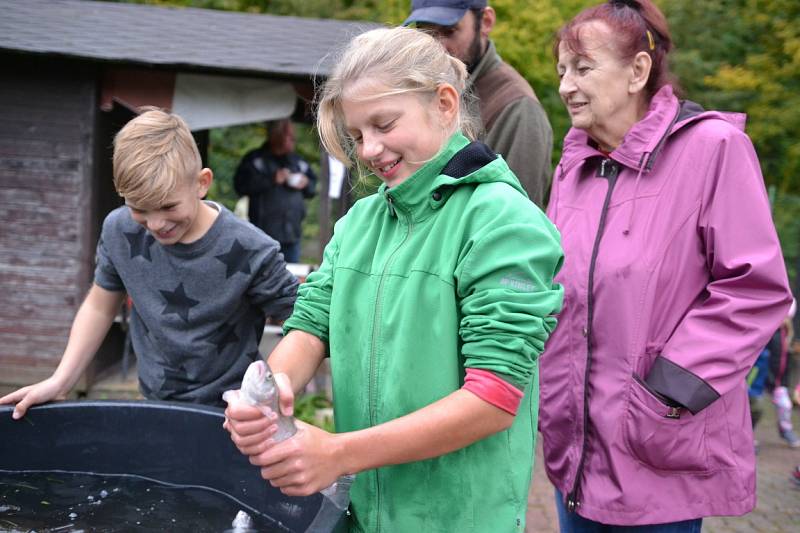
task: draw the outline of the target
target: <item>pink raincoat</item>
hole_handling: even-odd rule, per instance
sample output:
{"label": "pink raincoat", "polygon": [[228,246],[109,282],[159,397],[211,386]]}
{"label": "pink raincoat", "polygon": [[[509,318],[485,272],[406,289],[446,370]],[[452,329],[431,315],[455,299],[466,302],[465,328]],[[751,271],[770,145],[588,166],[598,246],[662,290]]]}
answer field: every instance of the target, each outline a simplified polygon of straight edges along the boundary
{"label": "pink raincoat", "polygon": [[565,498],[566,507],[586,518],[608,524],[637,525],[679,521],[712,515],[740,515],[755,508],[755,459],[745,378],[756,357],[785,316],[792,301],[786,273],[757,157],[749,139],[743,132],[745,115],[703,111],[696,103],[679,102],[668,85],[655,94],[647,115],[628,132],[620,146],[607,157],[597,150],[584,131],[571,129],[565,139],[562,159],[556,171],[548,211],[562,235],[566,261],[556,280],[565,286],[564,310],[540,360],[541,400],[540,427],[548,476]]}

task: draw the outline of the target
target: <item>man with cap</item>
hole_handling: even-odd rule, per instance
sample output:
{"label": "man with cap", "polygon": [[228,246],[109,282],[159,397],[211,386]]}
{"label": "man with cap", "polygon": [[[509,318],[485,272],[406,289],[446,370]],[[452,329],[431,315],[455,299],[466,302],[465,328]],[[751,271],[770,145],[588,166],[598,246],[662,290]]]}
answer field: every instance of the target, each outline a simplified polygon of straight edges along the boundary
{"label": "man with cap", "polygon": [[546,115],[533,90],[525,79],[499,57],[489,35],[496,21],[496,13],[486,0],[413,0],[410,14],[403,25],[415,24],[419,29],[431,32],[445,47],[450,54],[464,62],[470,74],[469,81],[479,101],[480,116],[484,131],[482,137],[488,146],[503,156],[533,201],[543,209],[551,172],[552,130]]}

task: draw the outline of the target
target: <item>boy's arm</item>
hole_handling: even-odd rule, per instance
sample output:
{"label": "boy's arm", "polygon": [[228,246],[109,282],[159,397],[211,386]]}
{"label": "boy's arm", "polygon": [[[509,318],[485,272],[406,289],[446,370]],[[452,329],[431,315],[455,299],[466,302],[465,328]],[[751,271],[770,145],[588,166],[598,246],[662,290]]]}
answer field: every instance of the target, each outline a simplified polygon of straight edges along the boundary
{"label": "boy's arm", "polygon": [[13,419],[22,418],[30,406],[65,396],[77,382],[96,352],[106,335],[122,303],[125,293],[106,290],[95,284],[91,288],[86,298],[80,307],[73,322],[67,347],[57,368],[51,377],[38,383],[20,389],[0,398],[0,404],[16,403]]}
{"label": "boy's arm", "polygon": [[287,270],[285,261],[279,251],[279,245],[273,240],[259,252],[260,263],[248,289],[247,294],[253,304],[261,309],[267,317],[277,322],[283,321],[290,316],[297,296],[298,280]]}

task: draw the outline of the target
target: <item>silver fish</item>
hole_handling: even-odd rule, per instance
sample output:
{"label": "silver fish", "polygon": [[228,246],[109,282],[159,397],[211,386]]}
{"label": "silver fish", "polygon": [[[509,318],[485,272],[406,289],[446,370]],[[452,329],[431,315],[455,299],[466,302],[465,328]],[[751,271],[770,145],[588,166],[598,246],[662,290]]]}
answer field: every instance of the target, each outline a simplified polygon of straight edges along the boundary
{"label": "silver fish", "polygon": [[293,436],[297,431],[293,416],[285,416],[280,412],[278,388],[271,370],[266,362],[262,360],[258,360],[249,365],[244,375],[240,391],[240,399],[251,406],[265,406],[278,415],[277,425],[278,429],[272,438],[276,442],[280,442]]}
{"label": "silver fish", "polygon": [[[279,401],[279,393],[273,373],[266,362],[262,360],[257,360],[249,365],[244,375],[239,393],[239,399],[252,406],[267,406],[278,415],[278,430],[272,437],[275,442],[280,442],[293,436],[297,430],[293,416],[285,416],[280,412]],[[327,524],[335,523],[337,519],[350,503],[349,490],[356,477],[348,474],[340,477],[330,486],[320,491],[324,498],[323,504],[315,519],[309,527],[306,533],[328,531]],[[224,400],[230,402],[232,399],[228,390],[223,396]]]}

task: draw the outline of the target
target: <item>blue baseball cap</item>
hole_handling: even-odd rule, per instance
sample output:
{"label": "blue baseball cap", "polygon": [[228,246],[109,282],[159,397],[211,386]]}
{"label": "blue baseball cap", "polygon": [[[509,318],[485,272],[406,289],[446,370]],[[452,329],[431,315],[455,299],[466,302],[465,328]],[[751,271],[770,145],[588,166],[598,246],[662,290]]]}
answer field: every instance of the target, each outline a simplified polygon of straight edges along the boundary
{"label": "blue baseball cap", "polygon": [[406,26],[413,23],[421,23],[434,24],[440,26],[452,26],[458,23],[464,15],[468,9],[478,9],[487,7],[487,0],[413,0],[409,17],[404,21],[403,25]]}

